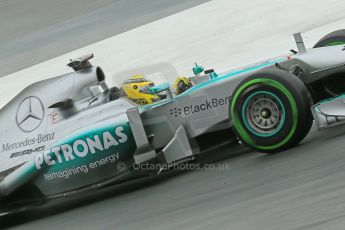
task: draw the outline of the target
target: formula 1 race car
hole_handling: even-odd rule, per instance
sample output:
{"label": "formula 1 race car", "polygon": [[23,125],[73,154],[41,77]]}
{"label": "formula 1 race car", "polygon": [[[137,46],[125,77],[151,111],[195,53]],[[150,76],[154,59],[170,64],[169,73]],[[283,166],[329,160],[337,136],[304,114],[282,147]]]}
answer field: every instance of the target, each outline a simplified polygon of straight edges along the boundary
{"label": "formula 1 race car", "polygon": [[345,29],[331,33],[323,38],[311,49],[306,50],[300,34],[294,34],[299,52],[292,50],[291,54],[218,75],[212,70],[203,71],[201,65],[193,68],[195,76],[189,78],[187,89],[175,96],[171,92],[169,83],[145,88],[145,92],[154,95],[165,92],[168,97],[151,104],[139,106],[127,98],[114,95],[114,90],[105,84],[105,76],[101,68],[92,66],[89,60],[91,55],[72,60],[68,65],[73,68],[74,72],[39,82],[29,86],[8,103],[0,112],[1,135],[0,174],[0,202],[2,210],[8,209],[21,200],[48,199],[103,187],[133,178],[137,175],[137,166],[150,162],[171,165],[177,164],[191,160],[206,147],[202,140],[208,137],[207,145],[215,145],[226,138],[238,139],[248,147],[261,152],[276,153],[297,145],[308,133],[314,119],[320,129],[345,123],[345,109],[344,98],[345,86],[343,78],[345,73]]}

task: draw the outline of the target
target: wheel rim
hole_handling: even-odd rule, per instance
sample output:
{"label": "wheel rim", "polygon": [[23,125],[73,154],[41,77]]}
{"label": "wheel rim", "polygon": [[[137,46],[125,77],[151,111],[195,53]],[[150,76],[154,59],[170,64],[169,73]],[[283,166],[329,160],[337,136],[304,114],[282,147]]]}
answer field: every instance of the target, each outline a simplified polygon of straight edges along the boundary
{"label": "wheel rim", "polygon": [[274,135],[279,132],[282,128],[285,122],[285,111],[284,106],[281,100],[274,94],[270,92],[266,91],[259,91],[250,95],[245,101],[242,110],[242,117],[245,125],[248,130],[253,134],[260,137],[269,137]]}

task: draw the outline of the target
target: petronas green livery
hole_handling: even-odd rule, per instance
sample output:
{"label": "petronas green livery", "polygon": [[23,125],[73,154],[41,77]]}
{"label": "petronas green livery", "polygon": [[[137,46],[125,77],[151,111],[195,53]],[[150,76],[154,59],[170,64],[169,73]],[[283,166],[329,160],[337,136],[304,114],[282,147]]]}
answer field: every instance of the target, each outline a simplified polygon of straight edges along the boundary
{"label": "petronas green livery", "polygon": [[321,129],[345,123],[344,85],[345,67],[345,30],[340,30],[331,33],[323,38],[311,49],[306,49],[300,34],[294,34],[298,50],[285,55],[221,74],[197,66],[193,68],[194,75],[177,83],[179,90],[173,91],[167,83],[155,86],[147,85],[138,89],[139,92],[157,94],[160,99],[149,105],[138,105],[122,94],[120,89],[115,87],[109,88],[105,82],[105,75],[100,67],[92,66],[89,60],[94,56],[89,55],[72,60],[68,65],[73,68],[73,72],[36,83],[26,88],[1,109],[0,114],[1,133],[0,154],[0,196],[2,208],[7,208],[21,200],[44,199],[74,194],[88,190],[99,189],[143,176],[161,173],[162,169],[158,168],[148,171],[142,165],[150,164],[171,166],[192,160],[206,149],[224,142],[236,141],[258,152],[275,153],[297,146],[308,133],[313,122]]}

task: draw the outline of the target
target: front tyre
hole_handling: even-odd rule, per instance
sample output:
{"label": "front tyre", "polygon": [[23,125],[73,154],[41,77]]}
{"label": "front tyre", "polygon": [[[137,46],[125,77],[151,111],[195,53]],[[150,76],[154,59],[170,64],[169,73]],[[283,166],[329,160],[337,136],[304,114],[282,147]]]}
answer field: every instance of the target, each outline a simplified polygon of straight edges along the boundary
{"label": "front tyre", "polygon": [[278,152],[296,145],[306,136],[310,129],[312,124],[312,116],[310,108],[312,104],[310,95],[304,83],[295,76],[280,70],[271,70],[256,74],[246,79],[238,85],[234,92],[230,105],[230,115],[235,133],[244,144],[255,150],[262,152],[273,153]]}

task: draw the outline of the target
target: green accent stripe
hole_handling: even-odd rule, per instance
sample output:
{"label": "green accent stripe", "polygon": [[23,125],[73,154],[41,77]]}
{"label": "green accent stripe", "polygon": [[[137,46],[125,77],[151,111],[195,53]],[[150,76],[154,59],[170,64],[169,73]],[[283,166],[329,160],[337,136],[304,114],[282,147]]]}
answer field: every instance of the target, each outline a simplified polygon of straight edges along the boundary
{"label": "green accent stripe", "polygon": [[[297,127],[297,123],[298,111],[296,102],[292,95],[289,91],[284,85],[277,81],[271,79],[265,78],[258,78],[247,82],[240,87],[237,91],[233,97],[233,99],[230,110],[231,116],[233,120],[233,126],[237,131],[242,138],[250,145],[258,149],[263,150],[273,150],[283,146],[290,140],[296,131]],[[291,130],[285,139],[278,143],[270,146],[262,146],[256,145],[255,141],[253,140],[241,124],[241,120],[235,112],[235,105],[237,101],[240,94],[247,88],[252,85],[259,83],[263,83],[269,85],[278,89],[287,97],[290,103],[292,110],[292,114],[293,124]]]}

